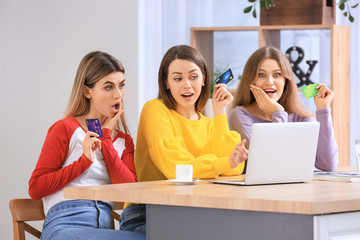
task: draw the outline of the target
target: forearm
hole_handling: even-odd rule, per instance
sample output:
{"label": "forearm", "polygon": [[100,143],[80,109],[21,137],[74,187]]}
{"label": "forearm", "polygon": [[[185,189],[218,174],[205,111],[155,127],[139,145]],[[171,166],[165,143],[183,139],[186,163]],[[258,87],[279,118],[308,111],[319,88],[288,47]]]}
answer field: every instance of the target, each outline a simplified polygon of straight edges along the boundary
{"label": "forearm", "polygon": [[130,148],[128,143],[123,151],[121,159],[118,152],[114,147],[113,143],[110,136],[112,132],[108,129],[103,129],[104,137],[101,138],[102,142],[102,151],[110,178],[113,183],[119,183],[136,182],[137,180],[134,163],[134,148],[132,143]]}
{"label": "forearm", "polygon": [[32,199],[37,200],[54,193],[60,190],[82,174],[91,166],[92,162],[83,154],[78,160],[67,166],[63,168],[56,169],[49,167],[49,159],[45,160],[47,161],[46,165],[41,161],[39,161],[29,181],[29,194]]}
{"label": "forearm", "polygon": [[318,144],[317,152],[316,157],[316,161],[315,165],[318,169],[326,171],[335,171],[338,166],[338,150],[332,125],[332,121],[330,111],[329,108],[316,111],[317,120],[320,122],[320,128]]}

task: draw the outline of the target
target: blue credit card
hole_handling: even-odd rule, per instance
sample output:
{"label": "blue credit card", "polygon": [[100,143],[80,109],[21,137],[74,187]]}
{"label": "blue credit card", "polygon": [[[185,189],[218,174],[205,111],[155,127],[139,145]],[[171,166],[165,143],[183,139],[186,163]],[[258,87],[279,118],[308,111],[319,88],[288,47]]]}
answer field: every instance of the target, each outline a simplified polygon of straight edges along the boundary
{"label": "blue credit card", "polygon": [[103,137],[103,132],[102,134],[101,126],[99,120],[100,119],[86,119],[86,123],[88,128],[88,131],[94,132],[98,134],[100,136],[98,137]]}
{"label": "blue credit card", "polygon": [[215,83],[218,84],[226,84],[234,78],[230,67],[228,70],[227,70],[215,80]]}

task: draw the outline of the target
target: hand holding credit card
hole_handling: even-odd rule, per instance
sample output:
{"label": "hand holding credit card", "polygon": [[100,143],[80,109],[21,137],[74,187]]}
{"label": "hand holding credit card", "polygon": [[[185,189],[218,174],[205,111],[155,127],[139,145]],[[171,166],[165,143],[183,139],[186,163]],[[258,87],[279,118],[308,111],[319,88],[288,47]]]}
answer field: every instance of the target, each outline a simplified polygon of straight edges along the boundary
{"label": "hand holding credit card", "polygon": [[101,126],[99,122],[99,119],[95,118],[97,119],[86,119],[86,123],[88,128],[88,131],[94,132],[98,134],[100,136],[98,137],[103,137],[103,132],[102,134]]}
{"label": "hand holding credit card", "polygon": [[215,80],[215,84],[225,84],[232,80],[233,79],[233,75],[230,67],[228,70],[227,70]]}
{"label": "hand holding credit card", "polygon": [[301,89],[303,92],[306,98],[309,98],[314,97],[318,94],[319,90],[317,89],[316,88],[319,83],[314,83],[316,84],[312,84],[301,87]]}

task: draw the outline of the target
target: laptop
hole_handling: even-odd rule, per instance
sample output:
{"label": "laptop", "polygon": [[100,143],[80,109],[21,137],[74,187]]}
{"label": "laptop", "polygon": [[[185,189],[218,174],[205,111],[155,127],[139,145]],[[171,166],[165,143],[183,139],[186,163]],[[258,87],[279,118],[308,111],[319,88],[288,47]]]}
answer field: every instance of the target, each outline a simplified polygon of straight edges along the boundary
{"label": "laptop", "polygon": [[319,122],[292,122],[288,123],[255,123],[252,128],[246,174],[244,180],[212,180],[213,183],[241,185],[253,185],[306,182],[312,181],[315,163],[320,124]]}

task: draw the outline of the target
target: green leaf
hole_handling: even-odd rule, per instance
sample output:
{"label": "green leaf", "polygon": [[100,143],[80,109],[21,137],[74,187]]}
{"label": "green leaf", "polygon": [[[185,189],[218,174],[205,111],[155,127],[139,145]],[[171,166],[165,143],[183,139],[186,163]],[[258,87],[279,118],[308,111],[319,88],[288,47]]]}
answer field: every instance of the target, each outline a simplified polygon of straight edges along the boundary
{"label": "green leaf", "polygon": [[343,13],[344,17],[347,17],[348,13],[346,12]]}
{"label": "green leaf", "polygon": [[265,0],[261,1],[261,6],[267,9],[268,7],[269,9],[269,1],[268,0]]}
{"label": "green leaf", "polygon": [[358,3],[355,5],[351,6],[351,8],[355,8],[360,4]]}
{"label": "green leaf", "polygon": [[344,10],[345,6],[345,4],[344,3],[340,3],[339,8],[340,10]]}
{"label": "green leaf", "polygon": [[244,10],[244,13],[249,13],[252,9],[253,6],[248,6],[250,7],[246,7]]}
{"label": "green leaf", "polygon": [[354,21],[354,17],[351,15],[349,15],[349,20],[352,24]]}
{"label": "green leaf", "polygon": [[252,3],[256,2],[256,0],[248,0],[248,2]]}
{"label": "green leaf", "polygon": [[256,18],[257,18],[256,10],[255,7],[252,13],[253,17]]}

